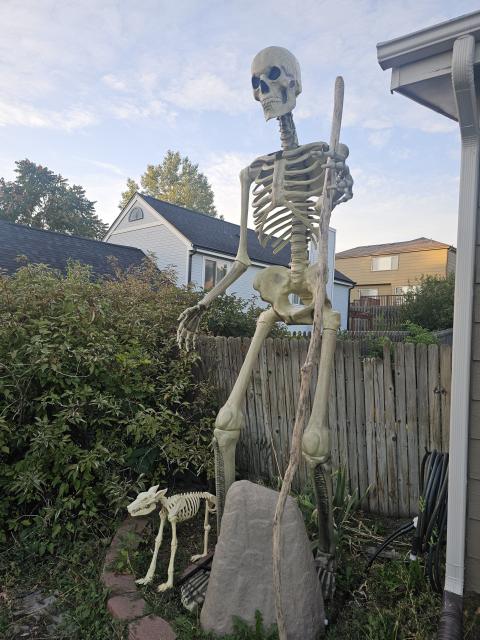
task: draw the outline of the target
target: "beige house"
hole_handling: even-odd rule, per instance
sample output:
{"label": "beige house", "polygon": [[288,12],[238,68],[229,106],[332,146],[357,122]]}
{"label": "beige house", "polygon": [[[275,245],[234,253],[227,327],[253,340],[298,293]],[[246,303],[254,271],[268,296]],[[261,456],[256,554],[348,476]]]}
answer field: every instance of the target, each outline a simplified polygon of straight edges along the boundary
{"label": "beige house", "polygon": [[356,247],[336,254],[335,261],[339,270],[355,282],[356,286],[351,291],[351,300],[381,296],[401,295],[418,285],[422,276],[427,275],[446,277],[448,273],[455,271],[456,255],[456,249],[446,244],[422,237],[409,241]]}

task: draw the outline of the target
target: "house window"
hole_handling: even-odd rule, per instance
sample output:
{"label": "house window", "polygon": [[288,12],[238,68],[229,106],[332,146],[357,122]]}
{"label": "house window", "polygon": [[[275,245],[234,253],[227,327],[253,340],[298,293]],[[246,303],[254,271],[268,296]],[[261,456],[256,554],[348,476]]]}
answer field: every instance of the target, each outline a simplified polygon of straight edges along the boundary
{"label": "house window", "polygon": [[209,289],[213,288],[222,279],[226,276],[228,269],[228,262],[210,259],[205,258],[204,261],[205,268],[204,283],[204,288]]}
{"label": "house window", "polygon": [[399,262],[399,255],[391,255],[387,256],[372,256],[371,269],[373,271],[380,271],[397,270]]}
{"label": "house window", "polygon": [[138,206],[133,208],[132,209],[129,214],[128,219],[130,222],[140,220],[144,218],[144,214],[142,209]]}
{"label": "house window", "polygon": [[372,288],[361,288],[363,289],[359,289],[360,297],[361,298],[373,297],[378,296],[378,289]]}

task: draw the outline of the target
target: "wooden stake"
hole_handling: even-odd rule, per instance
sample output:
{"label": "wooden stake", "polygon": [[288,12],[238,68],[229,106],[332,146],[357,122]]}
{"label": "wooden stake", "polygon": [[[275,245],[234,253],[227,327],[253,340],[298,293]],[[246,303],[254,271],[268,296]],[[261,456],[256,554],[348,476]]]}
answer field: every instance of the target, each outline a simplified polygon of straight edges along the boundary
{"label": "wooden stake", "polygon": [[[310,383],[314,363],[319,361],[322,325],[322,316],[326,295],[326,286],[328,278],[328,235],[333,199],[333,190],[328,189],[336,173],[328,167],[325,173],[325,179],[322,197],[317,203],[316,208],[320,209],[318,272],[313,325],[311,338],[305,362],[301,370],[300,391],[292,437],[290,458],[278,499],[274,516],[273,527],[273,580],[275,603],[279,640],[288,640],[281,594],[281,553],[282,533],[281,524],[286,501],[291,489],[293,478],[300,462],[302,435],[306,424]],[[330,142],[330,150],[335,152],[339,141],[343,107],[344,85],[343,78],[338,76],[335,83],[334,106]]]}

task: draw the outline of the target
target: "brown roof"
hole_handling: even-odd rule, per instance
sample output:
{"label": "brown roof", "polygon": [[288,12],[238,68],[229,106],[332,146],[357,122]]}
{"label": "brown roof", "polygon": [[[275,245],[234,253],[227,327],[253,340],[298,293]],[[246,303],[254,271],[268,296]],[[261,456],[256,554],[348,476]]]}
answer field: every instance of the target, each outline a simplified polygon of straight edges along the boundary
{"label": "brown roof", "polygon": [[423,237],[419,238],[407,241],[383,244],[361,246],[340,252],[336,254],[336,258],[350,258],[374,255],[384,255],[419,251],[441,249],[450,248],[455,249],[450,245]]}

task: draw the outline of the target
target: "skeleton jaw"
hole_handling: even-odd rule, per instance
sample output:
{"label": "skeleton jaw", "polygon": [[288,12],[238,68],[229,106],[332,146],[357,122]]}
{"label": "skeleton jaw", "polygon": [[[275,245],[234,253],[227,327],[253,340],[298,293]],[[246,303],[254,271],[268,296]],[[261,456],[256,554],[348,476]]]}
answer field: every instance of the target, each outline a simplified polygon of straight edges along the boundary
{"label": "skeleton jaw", "polygon": [[282,108],[283,102],[280,98],[274,97],[273,96],[260,100],[263,108],[265,119],[267,121],[273,118],[277,118],[289,112],[290,110],[287,104]]}

